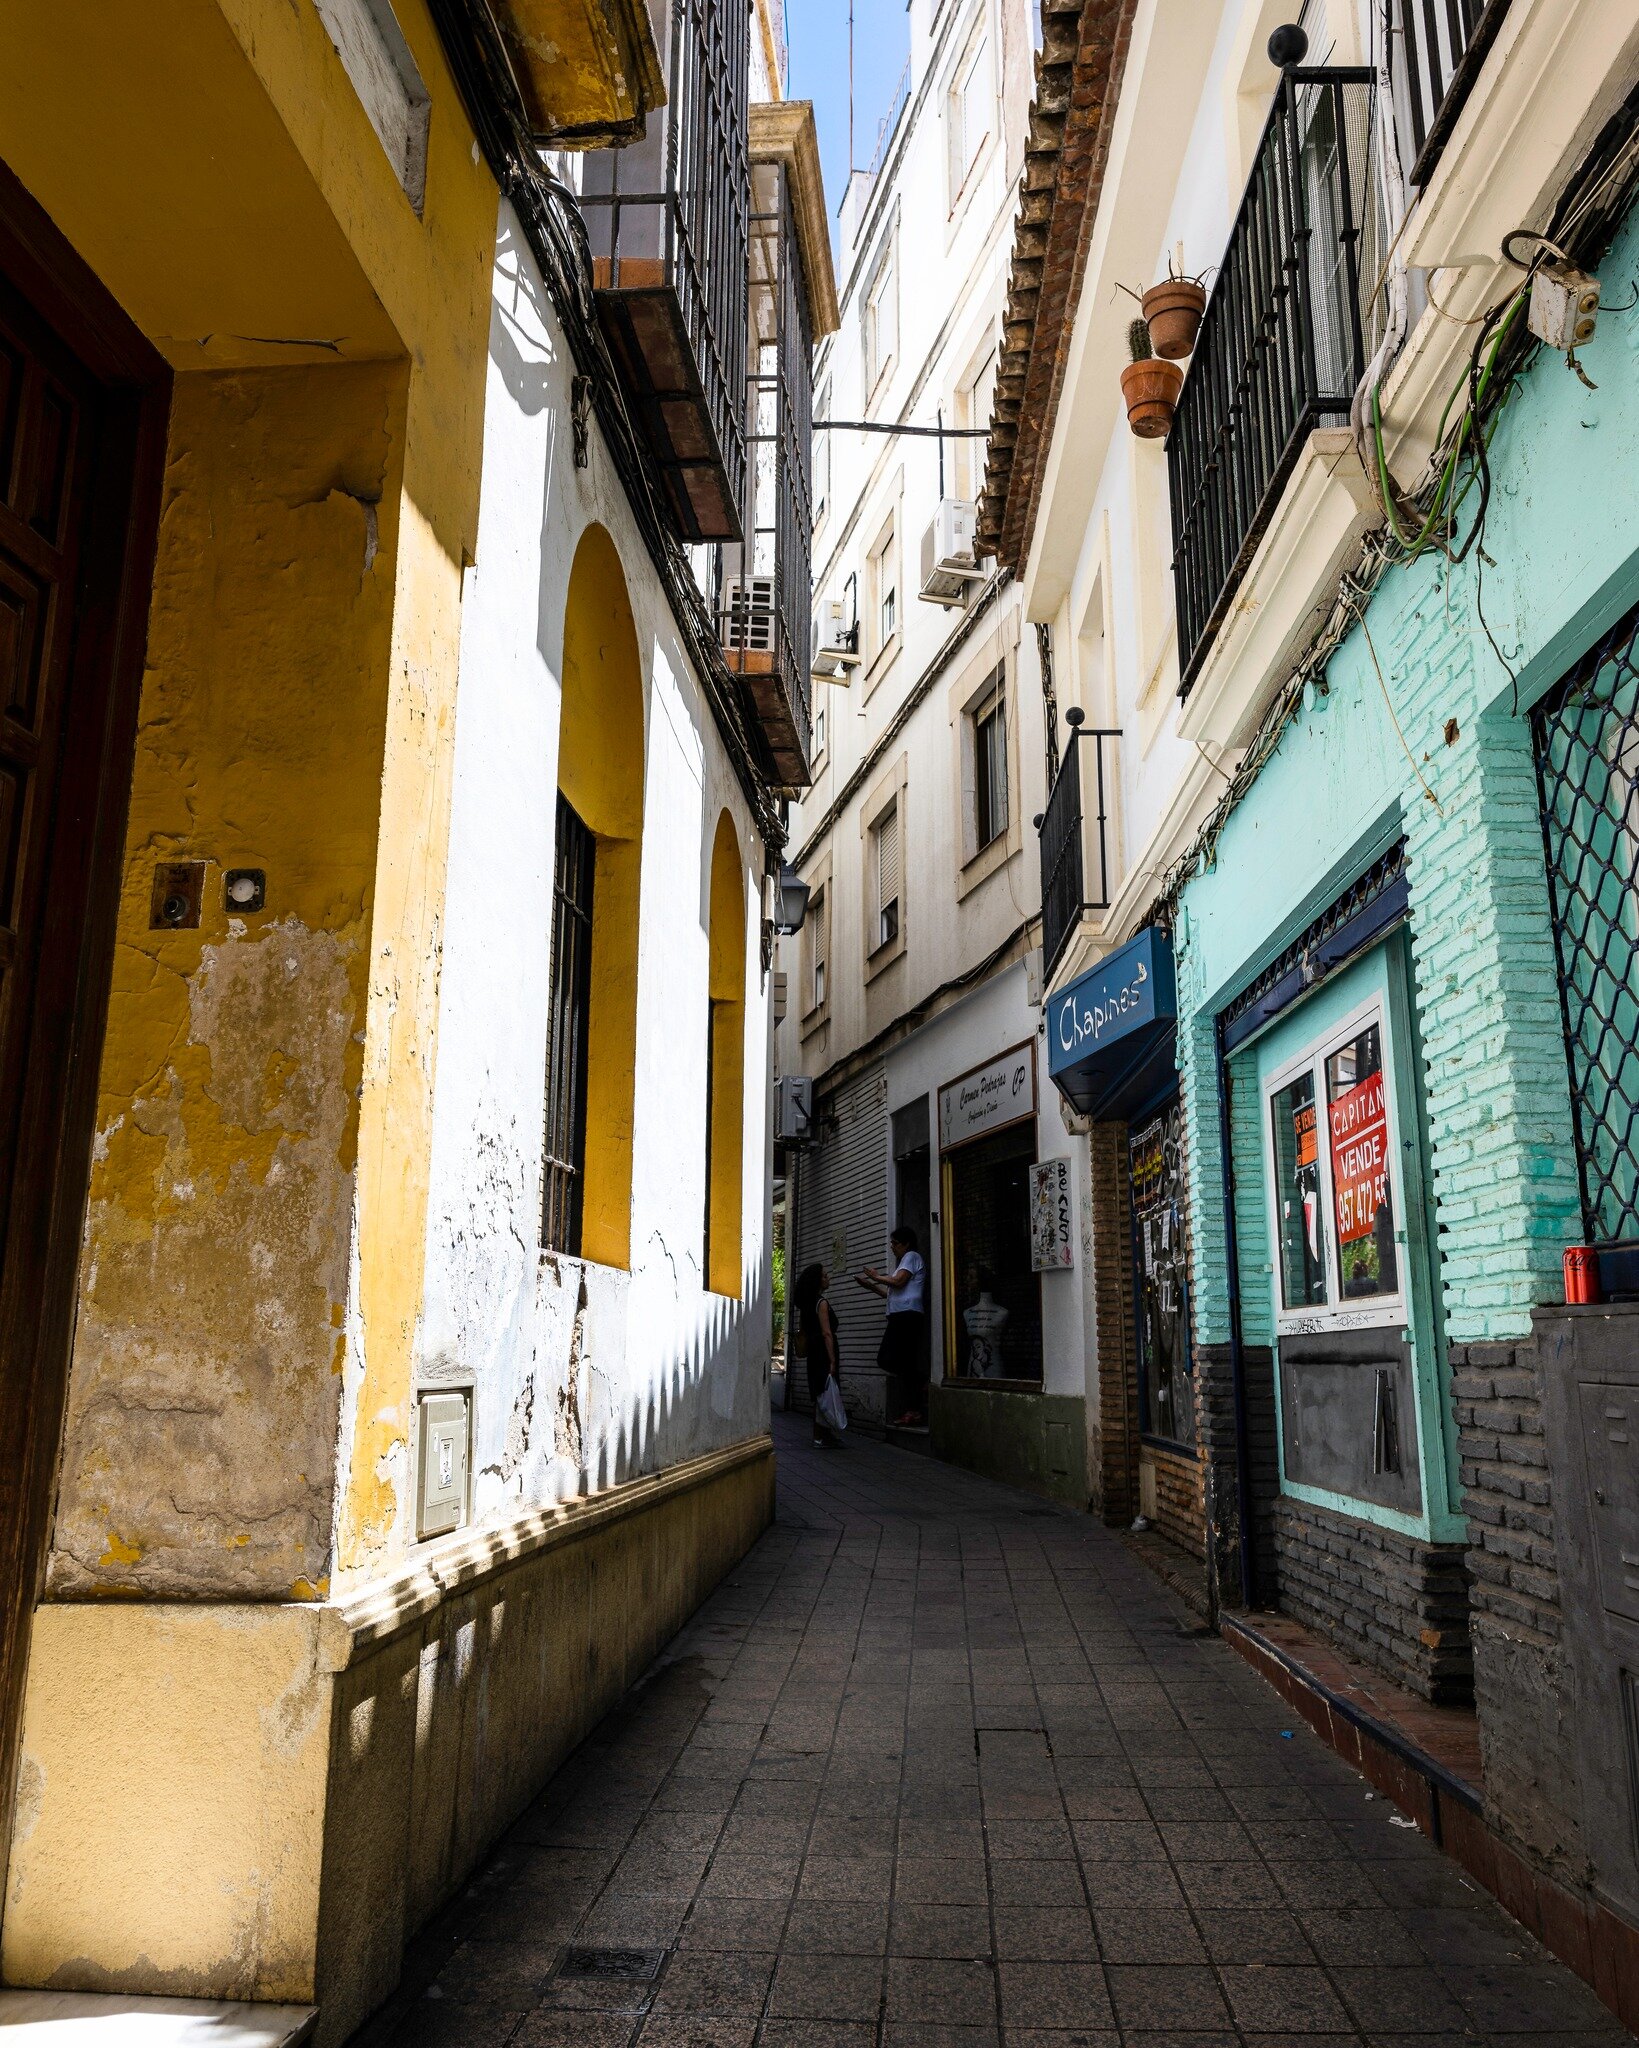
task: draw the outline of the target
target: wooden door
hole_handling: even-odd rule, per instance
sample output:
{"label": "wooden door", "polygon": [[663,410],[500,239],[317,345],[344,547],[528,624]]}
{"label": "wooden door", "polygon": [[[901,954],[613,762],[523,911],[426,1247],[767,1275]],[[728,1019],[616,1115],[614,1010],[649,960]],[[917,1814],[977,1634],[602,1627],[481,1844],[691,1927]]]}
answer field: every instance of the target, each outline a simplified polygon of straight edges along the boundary
{"label": "wooden door", "polygon": [[0,165],[0,1874],[7,1859],[30,1619],[40,1591],[64,1403],[77,1255],[88,1169],[151,568],[168,380],[163,366],[39,211]]}

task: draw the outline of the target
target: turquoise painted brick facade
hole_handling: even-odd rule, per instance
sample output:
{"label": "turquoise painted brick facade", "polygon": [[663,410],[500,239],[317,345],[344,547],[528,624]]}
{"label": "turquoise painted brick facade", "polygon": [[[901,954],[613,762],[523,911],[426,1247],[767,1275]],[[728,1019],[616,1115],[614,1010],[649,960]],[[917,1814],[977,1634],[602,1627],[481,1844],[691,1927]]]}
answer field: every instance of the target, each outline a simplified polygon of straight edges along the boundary
{"label": "turquoise painted brick facade", "polygon": [[[1528,708],[1639,595],[1639,310],[1606,315],[1583,361],[1599,390],[1588,393],[1556,354],[1540,354],[1511,402],[1493,444],[1494,497],[1484,545],[1492,565],[1428,562],[1390,572],[1330,666],[1327,692],[1297,719],[1224,832],[1213,867],[1184,889],[1175,937],[1180,999],[1179,1051],[1190,1149],[1196,1340],[1214,1344],[1228,1337],[1212,1016],[1402,831],[1407,841],[1412,955],[1448,1338],[1458,1344],[1526,1335],[1532,1303],[1560,1299],[1560,1250],[1581,1235],[1568,1088]],[[1246,1335],[1268,1321],[1261,1195],[1240,1206]],[[1639,269],[1639,227],[1631,221],[1601,269],[1608,304],[1629,298]],[[1256,1178],[1256,1105],[1236,1090],[1237,1157]],[[1484,616],[1516,674],[1511,682],[1477,617],[1482,565]]]}

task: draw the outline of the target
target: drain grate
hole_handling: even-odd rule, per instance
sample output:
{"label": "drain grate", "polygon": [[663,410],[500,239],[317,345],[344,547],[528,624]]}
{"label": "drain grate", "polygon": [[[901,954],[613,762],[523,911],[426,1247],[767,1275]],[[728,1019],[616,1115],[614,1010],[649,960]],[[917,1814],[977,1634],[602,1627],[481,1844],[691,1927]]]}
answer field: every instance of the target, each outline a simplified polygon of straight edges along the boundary
{"label": "drain grate", "polygon": [[557,1973],[560,1978],[612,1980],[637,1982],[650,1981],[656,1977],[666,1954],[665,1948],[611,1948],[573,1947],[567,1950]]}

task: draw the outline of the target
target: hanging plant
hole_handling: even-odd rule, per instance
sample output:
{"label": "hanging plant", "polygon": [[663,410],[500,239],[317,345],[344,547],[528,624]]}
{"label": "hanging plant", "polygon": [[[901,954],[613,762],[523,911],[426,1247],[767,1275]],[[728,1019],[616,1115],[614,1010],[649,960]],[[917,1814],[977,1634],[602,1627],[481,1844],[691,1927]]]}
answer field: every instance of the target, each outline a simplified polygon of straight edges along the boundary
{"label": "hanging plant", "polygon": [[1188,356],[1193,351],[1207,300],[1206,279],[1211,270],[1196,276],[1183,271],[1183,244],[1176,245],[1176,258],[1169,258],[1167,279],[1141,291],[1125,285],[1116,286],[1138,304],[1147,324],[1152,351],[1159,358],[1174,360]]}
{"label": "hanging plant", "polygon": [[1182,359],[1193,351],[1207,300],[1206,288],[1199,278],[1169,276],[1165,282],[1150,287],[1143,295],[1140,303],[1155,356],[1171,360]]}
{"label": "hanging plant", "polygon": [[1120,376],[1130,430],[1139,438],[1162,438],[1169,432],[1184,375],[1175,362],[1155,357],[1146,320],[1136,319],[1128,328],[1129,362]]}

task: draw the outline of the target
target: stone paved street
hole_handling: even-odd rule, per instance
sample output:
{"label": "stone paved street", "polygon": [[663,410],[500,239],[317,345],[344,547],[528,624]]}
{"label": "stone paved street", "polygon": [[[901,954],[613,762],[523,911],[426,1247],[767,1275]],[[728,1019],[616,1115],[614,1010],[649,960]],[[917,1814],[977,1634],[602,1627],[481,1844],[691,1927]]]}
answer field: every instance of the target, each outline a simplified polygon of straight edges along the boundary
{"label": "stone paved street", "polygon": [[[796,1419],[779,1418],[779,1520],[617,1712],[572,1757],[421,1953],[421,1991],[391,2038],[422,2048],[1119,2048],[1227,2048],[1549,2041],[1571,2048],[1631,2040],[1592,1996],[1316,1740],[1233,1654],[1186,1615],[1116,1538],[1093,1523],[917,1456],[852,1439],[840,1453],[816,1453]],[[635,1952],[577,1961],[648,1971],[631,1977],[563,1974],[572,1949]]]}

